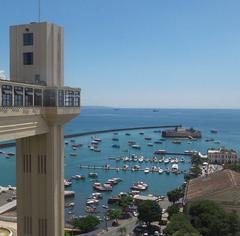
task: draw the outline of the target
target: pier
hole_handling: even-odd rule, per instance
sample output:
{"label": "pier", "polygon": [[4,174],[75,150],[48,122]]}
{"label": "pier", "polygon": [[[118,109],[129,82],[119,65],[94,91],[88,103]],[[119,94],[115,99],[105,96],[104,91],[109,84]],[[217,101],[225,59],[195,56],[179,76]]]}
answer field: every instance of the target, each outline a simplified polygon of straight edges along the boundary
{"label": "pier", "polygon": [[[134,169],[134,170],[132,169],[133,167],[126,168],[122,167],[109,167],[103,166],[87,165],[80,165],[80,169],[98,170],[113,171],[121,171],[128,172],[126,171],[136,172],[140,172],[138,171],[144,172],[145,168]],[[171,173],[179,174],[183,174],[185,172],[180,170],[179,171],[175,171],[169,170]],[[149,173],[158,173],[158,171],[152,170],[150,170]],[[168,170],[169,169],[163,169],[163,171],[164,173],[168,171]]]}
{"label": "pier", "polygon": [[[182,127],[182,125],[178,124],[176,125],[167,125],[151,126],[133,127],[123,128],[113,129],[109,129],[93,131],[83,132],[72,134],[68,134],[64,135],[64,138],[70,138],[83,136],[99,134],[104,133],[116,132],[125,131],[138,130],[155,129],[169,128],[173,128]],[[0,148],[4,148],[17,146],[16,145],[16,143],[14,142],[7,142],[3,143],[0,143]]]}

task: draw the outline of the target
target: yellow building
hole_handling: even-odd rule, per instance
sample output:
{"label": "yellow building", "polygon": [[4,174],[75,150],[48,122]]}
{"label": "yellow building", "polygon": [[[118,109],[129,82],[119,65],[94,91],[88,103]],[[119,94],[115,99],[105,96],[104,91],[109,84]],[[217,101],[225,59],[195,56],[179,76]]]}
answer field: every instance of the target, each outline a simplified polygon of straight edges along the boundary
{"label": "yellow building", "polygon": [[209,162],[215,164],[235,163],[238,161],[237,153],[236,151],[223,148],[218,148],[220,149],[209,149],[207,154]]}

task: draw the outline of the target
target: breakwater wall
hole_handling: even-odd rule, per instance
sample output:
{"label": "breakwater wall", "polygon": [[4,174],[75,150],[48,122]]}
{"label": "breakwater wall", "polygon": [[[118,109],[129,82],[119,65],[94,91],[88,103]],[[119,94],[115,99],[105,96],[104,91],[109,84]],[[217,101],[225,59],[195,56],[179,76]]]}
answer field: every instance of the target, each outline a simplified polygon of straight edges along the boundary
{"label": "breakwater wall", "polygon": [[[183,126],[179,124],[177,125],[168,125],[150,126],[133,127],[123,128],[113,129],[109,129],[93,131],[83,132],[71,134],[68,134],[64,135],[64,138],[70,138],[82,136],[91,135],[99,134],[103,133],[116,132],[124,131],[139,130],[153,129],[170,128],[174,128],[181,127]],[[14,142],[8,142],[0,144],[0,148],[4,148],[11,147],[15,146],[17,144]]]}

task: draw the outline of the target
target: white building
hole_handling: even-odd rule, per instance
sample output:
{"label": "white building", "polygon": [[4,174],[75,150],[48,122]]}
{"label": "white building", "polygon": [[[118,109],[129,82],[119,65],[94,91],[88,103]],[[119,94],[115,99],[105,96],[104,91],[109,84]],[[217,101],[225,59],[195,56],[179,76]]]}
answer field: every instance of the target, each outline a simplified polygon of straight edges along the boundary
{"label": "white building", "polygon": [[208,159],[210,163],[220,164],[231,163],[236,163],[238,159],[237,156],[237,152],[231,149],[219,148],[221,149],[209,149],[208,152]]}

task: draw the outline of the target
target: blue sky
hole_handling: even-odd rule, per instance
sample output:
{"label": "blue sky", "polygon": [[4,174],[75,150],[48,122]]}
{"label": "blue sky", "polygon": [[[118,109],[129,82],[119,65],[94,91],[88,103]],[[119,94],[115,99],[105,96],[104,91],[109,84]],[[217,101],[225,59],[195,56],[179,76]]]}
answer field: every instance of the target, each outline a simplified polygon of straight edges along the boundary
{"label": "blue sky", "polygon": [[[42,0],[42,21],[48,21],[64,26],[65,30],[65,84],[82,88],[82,105],[97,105],[123,107],[193,108],[240,108],[240,0],[234,0],[96,0]],[[0,31],[0,70],[9,71],[9,37],[8,29],[10,25],[37,21],[37,0],[1,0]]]}

